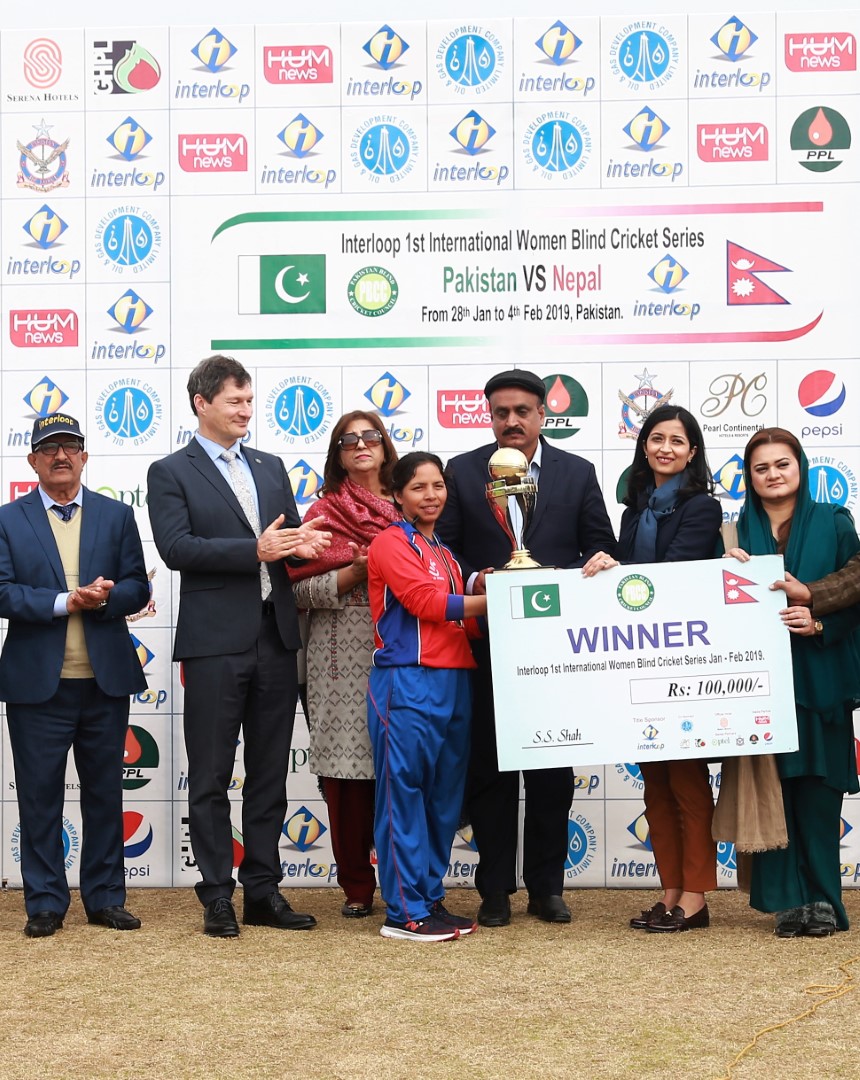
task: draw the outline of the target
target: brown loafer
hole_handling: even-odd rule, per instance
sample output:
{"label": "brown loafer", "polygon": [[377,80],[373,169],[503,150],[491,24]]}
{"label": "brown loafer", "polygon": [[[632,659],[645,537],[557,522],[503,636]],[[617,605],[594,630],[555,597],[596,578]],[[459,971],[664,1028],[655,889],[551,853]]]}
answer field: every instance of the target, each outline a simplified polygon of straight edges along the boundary
{"label": "brown loafer", "polygon": [[663,902],[657,902],[652,908],[642,911],[640,917],[634,917],[629,920],[629,926],[633,929],[647,929],[649,925],[660,920],[667,913],[667,908]]}

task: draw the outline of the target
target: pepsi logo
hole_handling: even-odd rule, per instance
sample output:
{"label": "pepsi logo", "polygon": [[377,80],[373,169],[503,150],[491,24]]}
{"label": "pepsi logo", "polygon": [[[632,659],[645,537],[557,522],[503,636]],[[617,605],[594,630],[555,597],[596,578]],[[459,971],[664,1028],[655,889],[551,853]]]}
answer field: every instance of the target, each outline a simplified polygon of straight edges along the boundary
{"label": "pepsi logo", "polygon": [[798,388],[798,400],[806,412],[813,416],[820,417],[831,416],[841,408],[845,401],[846,393],[844,383],[832,372],[825,370],[819,370],[811,373],[802,380]]}
{"label": "pepsi logo", "polygon": [[153,841],[153,831],[151,826],[142,814],[136,811],[123,811],[123,830],[124,852],[125,858],[138,858],[149,850]]}

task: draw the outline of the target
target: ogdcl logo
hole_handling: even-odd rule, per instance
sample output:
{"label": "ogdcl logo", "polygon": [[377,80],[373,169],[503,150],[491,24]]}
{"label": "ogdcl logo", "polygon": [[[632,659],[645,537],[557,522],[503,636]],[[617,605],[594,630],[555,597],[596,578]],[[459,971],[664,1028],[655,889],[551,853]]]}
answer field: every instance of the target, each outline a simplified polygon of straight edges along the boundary
{"label": "ogdcl logo", "polygon": [[277,383],[266,399],[266,418],[269,429],[291,446],[299,442],[310,444],[316,442],[326,434],[333,417],[333,401],[330,393],[324,384],[318,380],[299,376],[291,376]]}
{"label": "ogdcl logo", "polygon": [[576,878],[586,871],[592,863],[597,853],[597,841],[596,832],[590,821],[581,813],[571,813],[568,822],[568,850],[565,865],[565,874],[568,879]]}

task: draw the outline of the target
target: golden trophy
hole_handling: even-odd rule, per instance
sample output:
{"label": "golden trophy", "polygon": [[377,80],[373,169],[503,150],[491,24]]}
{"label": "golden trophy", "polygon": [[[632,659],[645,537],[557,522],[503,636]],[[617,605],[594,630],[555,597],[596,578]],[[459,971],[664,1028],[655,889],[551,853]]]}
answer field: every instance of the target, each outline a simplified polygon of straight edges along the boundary
{"label": "golden trophy", "polygon": [[[534,560],[524,546],[523,538],[534,515],[537,493],[537,483],[529,473],[529,463],[524,454],[515,448],[499,448],[491,457],[488,464],[491,480],[486,486],[486,495],[491,511],[511,542],[512,556],[502,569],[506,571],[538,568],[542,565]],[[511,514],[511,498],[519,509],[519,521],[515,522]]]}

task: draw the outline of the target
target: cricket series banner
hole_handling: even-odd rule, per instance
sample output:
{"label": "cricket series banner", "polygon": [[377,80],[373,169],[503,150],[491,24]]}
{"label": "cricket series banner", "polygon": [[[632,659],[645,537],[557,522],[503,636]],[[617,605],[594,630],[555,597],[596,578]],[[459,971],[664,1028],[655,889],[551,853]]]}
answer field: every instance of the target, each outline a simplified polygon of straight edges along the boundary
{"label": "cricket series banner", "polygon": [[[256,389],[251,444],[283,456],[301,510],[313,506],[332,425],[346,409],[378,410],[399,449],[428,448],[446,458],[489,441],[491,428],[481,389],[493,372],[518,365],[536,370],[547,386],[545,435],[595,464],[614,523],[642,417],[658,402],[682,403],[698,415],[726,520],[735,519],[745,496],[740,455],[752,431],[777,422],[797,433],[807,449],[814,497],[856,507],[860,449],[853,409],[860,399],[858,311],[852,253],[859,247],[860,12],[724,12],[607,18],[561,12],[519,19],[405,20],[339,24],[195,25],[0,31],[0,485],[6,502],[34,485],[26,459],[33,420],[65,409],[82,420],[90,454],[85,483],[135,508],[151,573],[151,601],[129,624],[150,688],[134,698],[126,756],[126,861],[131,884],[192,884],[197,872],[188,840],[181,681],[169,658],[179,593],[150,540],[145,477],[150,462],[187,443],[195,429],[185,390],[189,369],[214,350],[234,354],[251,371]],[[580,759],[570,823],[569,884],[646,885],[655,875],[636,764],[588,765]],[[298,728],[281,853],[288,885],[334,881],[326,810],[307,767],[307,733]],[[20,882],[16,787],[8,740],[0,728],[0,876]],[[844,880],[860,882],[860,800],[849,799],[844,810]],[[69,770],[64,834],[69,874],[75,879],[81,828],[76,776]],[[449,882],[470,885],[478,856],[467,833],[452,851]],[[236,860],[242,859],[240,745],[234,775]],[[733,883],[733,851],[720,851],[723,881]],[[573,730],[578,720],[569,695],[558,700]]]}

